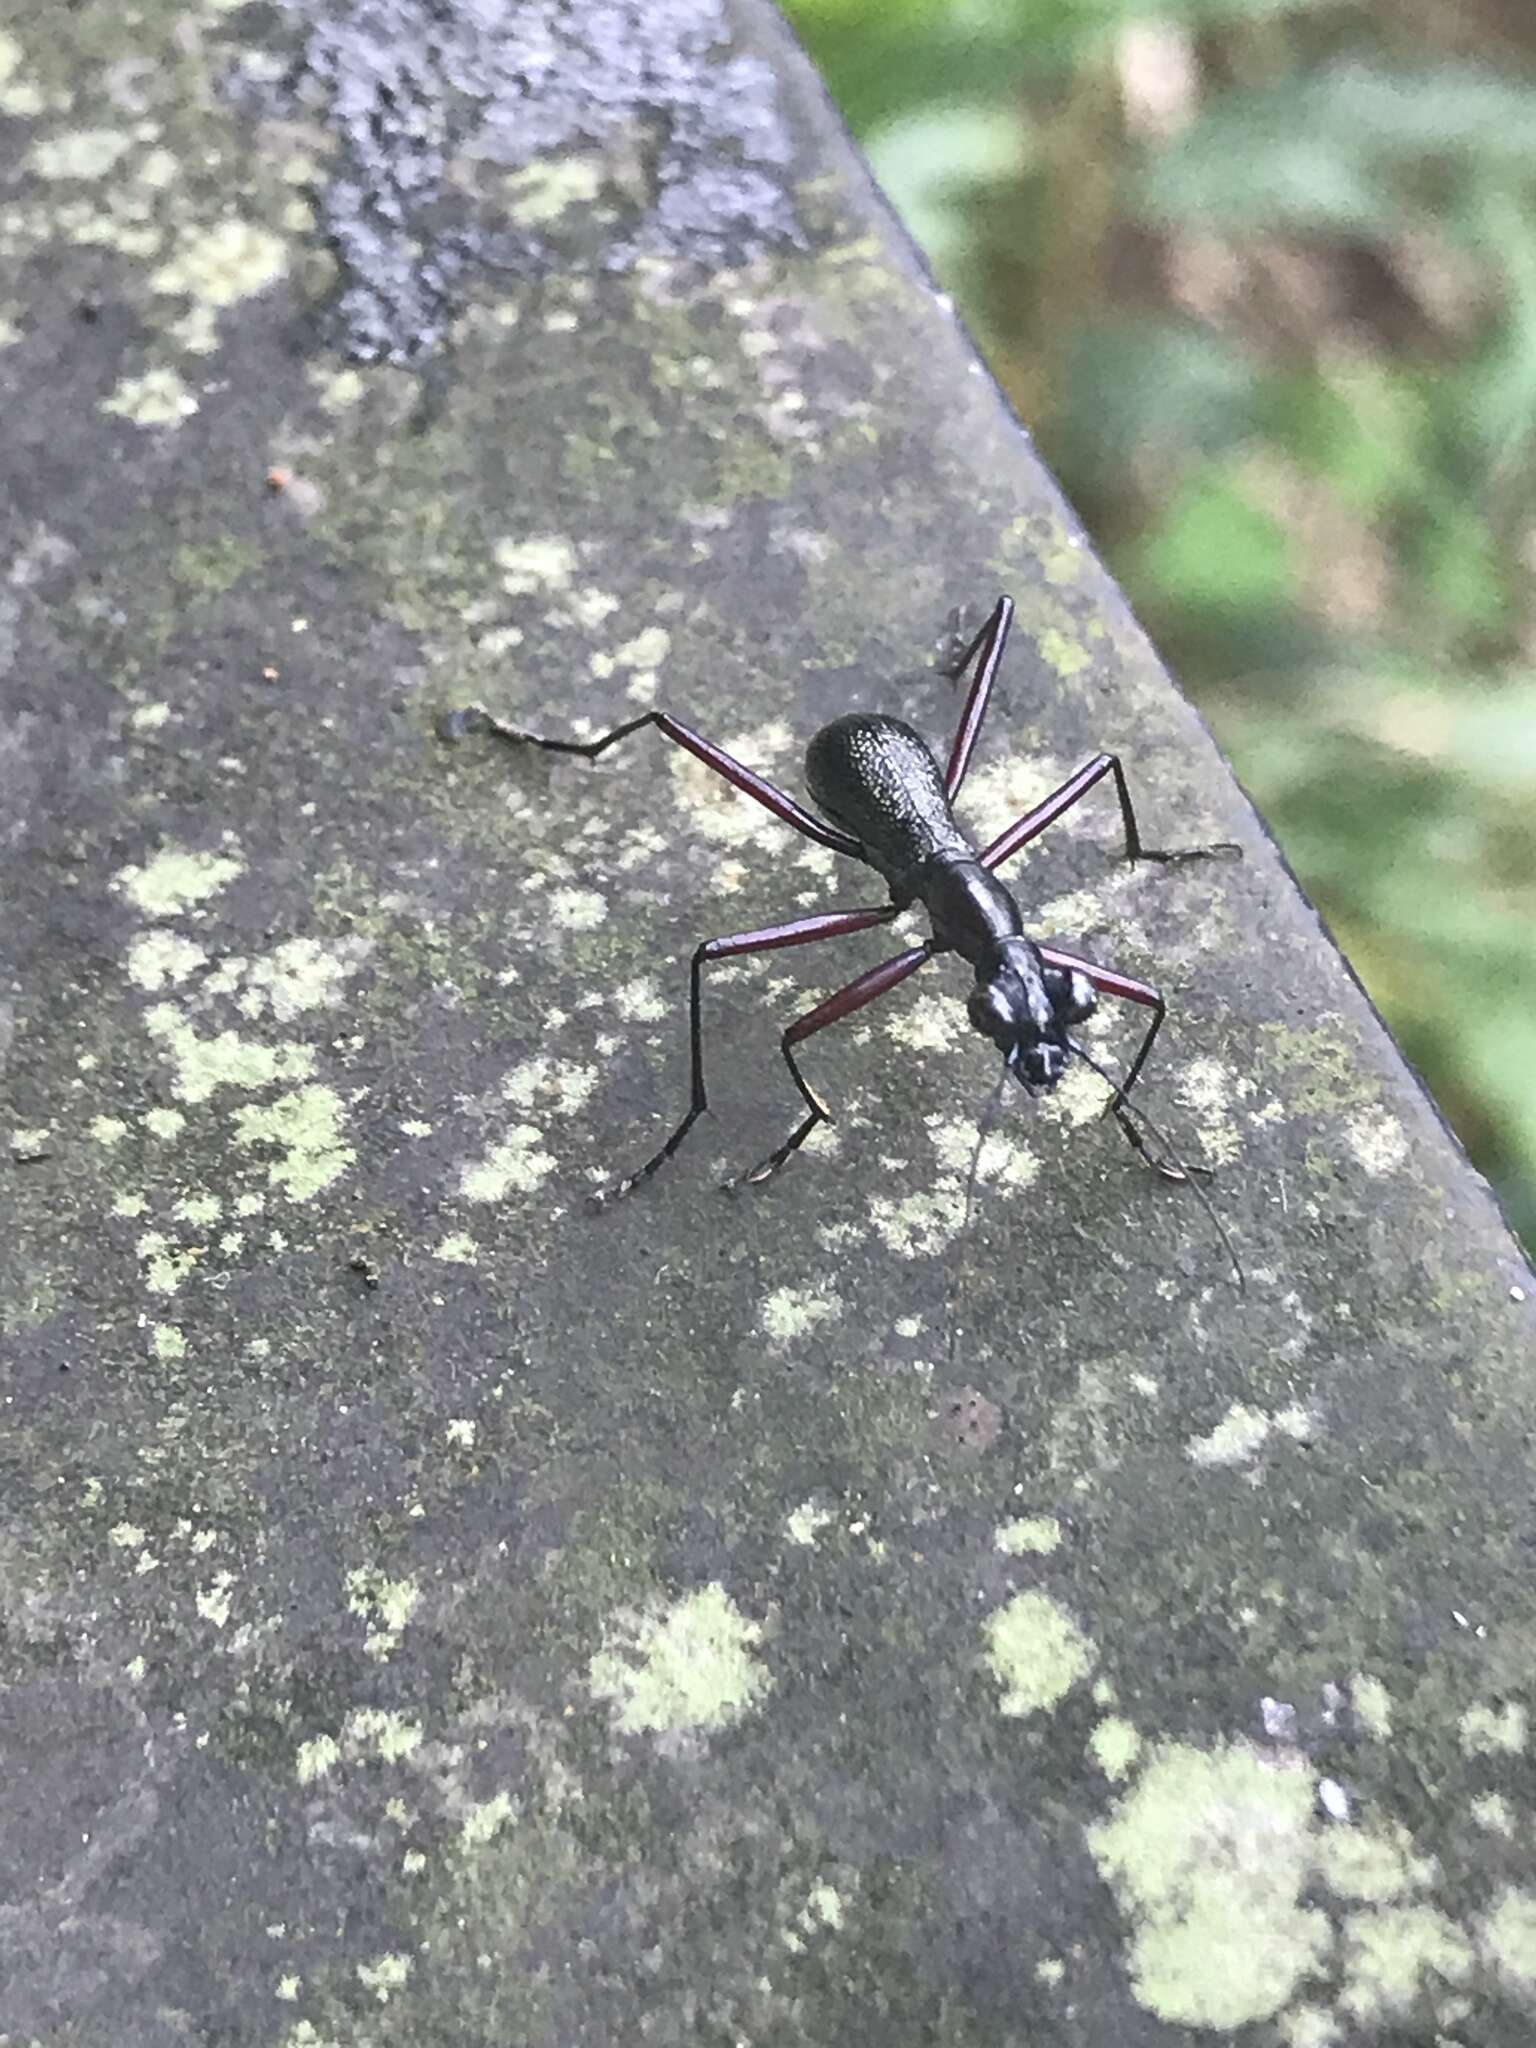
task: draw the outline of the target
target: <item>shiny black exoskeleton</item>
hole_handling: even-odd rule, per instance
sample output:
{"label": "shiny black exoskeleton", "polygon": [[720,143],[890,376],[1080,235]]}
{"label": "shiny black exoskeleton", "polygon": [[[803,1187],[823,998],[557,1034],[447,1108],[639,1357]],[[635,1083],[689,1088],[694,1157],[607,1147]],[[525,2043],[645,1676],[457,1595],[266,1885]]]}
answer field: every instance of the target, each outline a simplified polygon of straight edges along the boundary
{"label": "shiny black exoskeleton", "polygon": [[1089,1017],[1097,1003],[1094,989],[1081,971],[1049,966],[1025,933],[1013,894],[990,872],[954,816],[942,771],[923,737],[906,721],[879,714],[854,713],[837,719],[814,735],[806,754],[807,785],[822,812],[859,842],[860,855],[885,878],[897,911],[921,900],[931,919],[936,951],[955,951],[975,969],[975,986],[967,1003],[971,1023],[1001,1050],[1007,1064],[1030,1089],[1051,1090],[1070,1062],[1069,1030]]}
{"label": "shiny black exoskeleton", "polygon": [[[478,706],[448,715],[439,728],[446,739],[485,729],[508,741],[594,759],[615,743],[650,725],[806,838],[876,870],[888,884],[888,903],[823,913],[706,941],[693,954],[690,987],[691,1103],[685,1116],[650,1160],[593,1198],[603,1204],[629,1192],[673,1156],[706,1106],[701,1008],[703,968],[719,959],[799,946],[880,926],[920,900],[931,918],[932,937],[865,972],[786,1027],[781,1051],[809,1113],[783,1143],[744,1178],[756,1182],[774,1173],[831,1113],[807,1083],[794,1055],[797,1044],[888,993],[935,955],[955,951],[975,970],[968,1010],[973,1027],[1001,1050],[1008,1070],[1029,1090],[1053,1089],[1075,1056],[1096,1064],[1070,1034],[1106,993],[1150,1008],[1151,1023],[1109,1106],[1136,1150],[1151,1158],[1125,1104],[1161,1026],[1166,1006],[1155,988],[1025,936],[1018,905],[995,871],[1108,775],[1114,779],[1129,860],[1179,861],[1235,847],[1167,854],[1143,847],[1119,758],[1101,753],[979,852],[954,818],[953,804],[970,764],[1011,625],[1013,602],[1004,596],[950,672],[958,679],[976,665],[944,769],[913,727],[894,717],[859,713],[837,719],[814,735],[807,754],[807,784],[825,816],[815,814],[667,712],[648,711],[593,740],[555,740],[505,725]],[[1152,1159],[1169,1178],[1186,1179],[1186,1169]]]}

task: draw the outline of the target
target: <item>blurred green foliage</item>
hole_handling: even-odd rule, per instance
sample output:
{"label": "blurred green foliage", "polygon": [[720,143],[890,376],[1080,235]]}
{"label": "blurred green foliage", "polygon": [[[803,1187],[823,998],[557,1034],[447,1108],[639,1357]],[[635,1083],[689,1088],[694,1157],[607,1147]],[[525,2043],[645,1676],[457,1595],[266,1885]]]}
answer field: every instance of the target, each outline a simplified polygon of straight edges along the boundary
{"label": "blurred green foliage", "polygon": [[786,0],[787,9],[877,170],[1153,634],[1199,702],[1359,973],[1530,1244],[1536,1244],[1536,498],[1536,7],[1527,0],[1102,0]]}

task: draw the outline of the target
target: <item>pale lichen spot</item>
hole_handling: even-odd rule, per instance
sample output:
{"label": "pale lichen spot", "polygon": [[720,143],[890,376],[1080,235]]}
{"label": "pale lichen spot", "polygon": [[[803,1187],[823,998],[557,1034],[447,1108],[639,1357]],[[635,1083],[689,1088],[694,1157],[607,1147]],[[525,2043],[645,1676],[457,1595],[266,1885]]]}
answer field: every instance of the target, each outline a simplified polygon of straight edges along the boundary
{"label": "pale lichen spot", "polygon": [[1490,1911],[1482,1919],[1479,1935],[1479,1948],[1498,1974],[1526,1995],[1536,1992],[1536,1894],[1518,1887],[1504,1886]]}
{"label": "pale lichen spot", "polygon": [[1191,1461],[1203,1467],[1238,1466],[1251,1462],[1258,1454],[1269,1437],[1273,1425],[1271,1417],[1263,1411],[1240,1403],[1232,1403],[1221,1421],[1207,1435],[1190,1439],[1186,1445],[1186,1454]]}
{"label": "pale lichen spot", "polygon": [[1090,666],[1092,657],[1081,641],[1057,628],[1047,628],[1039,635],[1038,644],[1041,658],[1061,679],[1070,681]]}
{"label": "pale lichen spot", "polygon": [[146,1533],[140,1526],[124,1521],[113,1526],[108,1532],[108,1541],[113,1546],[119,1548],[141,1549],[147,1540]]}
{"label": "pale lichen spot", "polygon": [[234,1583],[234,1573],[223,1572],[216,1575],[209,1587],[195,1596],[195,1605],[198,1615],[216,1628],[222,1629],[227,1625],[231,1610],[231,1589]]}
{"label": "pale lichen spot", "polygon": [[158,918],[180,915],[215,896],[243,871],[243,862],[236,857],[200,851],[176,844],[168,844],[144,864],[126,866],[114,876],[114,883],[145,917]]}
{"label": "pale lichen spot", "polygon": [[116,1218],[133,1219],[143,1215],[147,1210],[149,1204],[143,1195],[134,1193],[124,1193],[114,1199],[111,1212]]}
{"label": "pale lichen spot", "polygon": [[802,1546],[814,1546],[821,1530],[831,1524],[835,1518],[833,1512],[812,1500],[807,1500],[795,1508],[786,1518],[785,1533],[789,1542]]}
{"label": "pale lichen spot", "polygon": [[294,1974],[287,1974],[279,1979],[274,1989],[274,1997],[285,2002],[295,2002],[299,1997],[303,1981],[301,1976]]}
{"label": "pale lichen spot", "polygon": [[600,157],[564,154],[539,160],[505,180],[506,201],[511,218],[524,228],[546,226],[572,206],[589,206],[601,194],[606,174]]}
{"label": "pale lichen spot", "polygon": [[478,1246],[474,1238],[461,1232],[444,1236],[435,1248],[432,1255],[442,1262],[472,1265],[478,1262]]}
{"label": "pale lichen spot", "polygon": [[1109,1821],[1089,1831],[1091,1852],[1134,1927],[1129,1956],[1133,1994],[1142,2005],[1170,2024],[1232,2030],[1276,2015],[1306,1978],[1320,1970],[1332,1934],[1324,1913],[1298,1903],[1308,1876],[1314,1783],[1311,1772],[1235,1743],[1206,1752],[1184,1745],[1161,1746]]}
{"label": "pale lichen spot", "polygon": [[623,984],[614,992],[613,1003],[619,1017],[632,1022],[655,1022],[667,1015],[668,1007],[653,979],[640,977]]}
{"label": "pale lichen spot", "polygon": [[1499,1793],[1489,1793],[1473,1799],[1469,1809],[1475,1822],[1487,1831],[1509,1838],[1514,1834],[1514,1814],[1507,1799]]}
{"label": "pale lichen spot", "polygon": [[268,1180],[296,1202],[308,1200],[337,1181],[356,1161],[355,1151],[343,1143],[344,1105],[336,1091],[322,1084],[312,1084],[283,1095],[268,1105],[242,1105],[236,1112],[235,1144],[241,1147],[276,1147],[280,1156],[267,1165]]}
{"label": "pale lichen spot", "polygon": [[592,1065],[538,1055],[522,1062],[505,1077],[501,1090],[503,1098],[523,1108],[531,1107],[536,1098],[567,1115],[579,1113],[586,1105],[597,1085],[598,1069]]}
{"label": "pale lichen spot", "polygon": [[1044,1957],[1036,1964],[1034,1974],[1037,1981],[1047,1988],[1054,1988],[1060,1985],[1065,1976],[1065,1964],[1060,1957]]}
{"label": "pale lichen spot", "polygon": [[1110,1090],[1102,1078],[1080,1062],[1073,1062],[1054,1091],[1033,1106],[1051,1121],[1060,1122],[1070,1129],[1081,1127],[1102,1115],[1110,1097]]}
{"label": "pale lichen spot", "polygon": [[186,1117],[181,1111],[168,1107],[157,1107],[145,1112],[142,1120],[145,1128],[153,1136],[163,1141],[171,1141],[178,1137],[186,1126]]}
{"label": "pale lichen spot", "polygon": [[466,1849],[475,1849],[489,1842],[516,1817],[517,1807],[510,1795],[500,1791],[488,1800],[471,1805],[460,1826],[461,1845]]}
{"label": "pale lichen spot", "polygon": [[409,1979],[413,1965],[411,1958],[401,1953],[393,1952],[383,1954],[371,1962],[356,1964],[356,1976],[365,1989],[371,1992],[381,2005],[386,2004],[394,1993],[404,1988]]}
{"label": "pale lichen spot", "polygon": [[[977,843],[983,845],[1057,787],[1063,778],[1049,758],[1014,753],[1001,759],[982,760],[972,771],[966,784],[965,801],[968,816],[977,821]],[[1078,813],[1069,813],[1065,821],[1069,833],[1078,822]]]}
{"label": "pale lichen spot", "polygon": [[936,991],[929,991],[916,996],[886,1020],[885,1032],[894,1042],[911,1051],[943,1052],[959,1044],[967,1028],[965,1005],[956,997]]}
{"label": "pale lichen spot", "polygon": [[157,731],[168,722],[172,715],[172,706],[163,700],[137,705],[130,715],[129,724],[136,731]]}
{"label": "pale lichen spot", "polygon": [[1392,1702],[1390,1692],[1381,1680],[1369,1674],[1356,1674],[1350,1686],[1350,1696],[1355,1714],[1366,1733],[1376,1740],[1383,1741],[1389,1739],[1392,1731]]}
{"label": "pale lichen spot", "polygon": [[870,1200],[870,1219],[878,1235],[887,1247],[905,1258],[928,1257],[945,1249],[959,1237],[964,1226],[966,1207],[963,1192],[957,1184],[941,1179],[932,1190],[895,1199],[875,1194]]}
{"label": "pale lichen spot", "polygon": [[299,1744],[296,1754],[296,1773],[299,1784],[308,1784],[326,1775],[340,1760],[340,1747],[334,1735],[324,1734]]}
{"label": "pale lichen spot", "polygon": [[1310,2003],[1292,2007],[1279,2021],[1279,2032],[1287,2048],[1338,2048],[1343,2039],[1341,2026],[1336,2017],[1325,2008]]}
{"label": "pale lichen spot", "polygon": [[[92,1137],[100,1144],[109,1149],[116,1146],[128,1133],[129,1125],[120,1118],[102,1115],[93,1119],[90,1128]],[[13,1150],[23,1149],[16,1141],[41,1137],[46,1139],[46,1131],[40,1133],[16,1131],[12,1139]]]}
{"label": "pale lichen spot", "polygon": [[459,1190],[467,1200],[479,1203],[501,1202],[511,1192],[529,1193],[539,1186],[554,1169],[554,1157],[541,1148],[542,1133],[532,1124],[520,1124],[512,1127],[502,1141],[493,1147],[481,1162],[461,1168]]}
{"label": "pale lichen spot", "polygon": [[1397,1172],[1405,1162],[1408,1151],[1407,1136],[1399,1120],[1381,1108],[1359,1110],[1345,1119],[1344,1128],[1345,1138],[1357,1162],[1366,1173],[1379,1178]]}
{"label": "pale lichen spot", "polygon": [[812,1290],[784,1287],[773,1291],[759,1306],[758,1324],[772,1340],[778,1343],[792,1342],[819,1324],[836,1318],[842,1311],[841,1300],[833,1293],[819,1294]]}
{"label": "pale lichen spot", "polygon": [[173,931],[158,930],[141,935],[128,949],[126,965],[130,980],[146,991],[157,992],[169,984],[178,984],[206,962],[207,955],[204,949],[193,941]]}
{"label": "pale lichen spot", "polygon": [[222,1209],[221,1198],[210,1193],[192,1195],[179,1199],[174,1206],[173,1213],[177,1218],[197,1227],[205,1227],[218,1219]]}
{"label": "pale lichen spot", "polygon": [[369,1624],[364,1646],[368,1654],[379,1662],[385,1661],[397,1646],[420,1600],[420,1585],[411,1577],[393,1580],[370,1567],[349,1572],[346,1579],[349,1611]]}
{"label": "pale lichen spot", "polygon": [[344,1731],[349,1741],[360,1749],[372,1749],[383,1761],[391,1763],[403,1761],[420,1747],[423,1737],[421,1725],[395,1710],[363,1709],[349,1715]]}
{"label": "pale lichen spot", "polygon": [[1024,1716],[1051,1708],[1091,1670],[1096,1659],[1094,1646],[1062,1605],[1041,1591],[1021,1591],[988,1618],[984,1626],[988,1647],[985,1659],[1004,1691],[998,1709],[1007,1716]]}
{"label": "pale lichen spot", "polygon": [[568,931],[586,931],[595,929],[604,923],[608,915],[607,900],[595,890],[567,886],[553,891],[550,898],[549,911],[551,922],[559,928]]}
{"label": "pale lichen spot", "polygon": [[166,1363],[179,1360],[186,1355],[187,1347],[184,1333],[177,1326],[165,1323],[158,1323],[153,1328],[151,1340],[155,1356]]}
{"label": "pale lichen spot", "polygon": [[672,1733],[725,1728],[745,1716],[772,1683],[754,1655],[763,1630],[745,1616],[716,1581],[664,1607],[630,1622],[617,1632],[617,1640],[593,1656],[588,1666],[588,1683],[594,1698],[612,1704],[615,1727],[628,1734],[649,1731]]}
{"label": "pale lichen spot", "polygon": [[563,537],[544,535],[517,541],[503,538],[493,549],[493,559],[502,573],[502,586],[510,595],[525,595],[540,591],[553,592],[568,589],[576,572],[578,559],[574,545]]}
{"label": "pale lichen spot", "polygon": [[663,627],[653,625],[644,629],[634,638],[615,650],[614,659],[620,665],[643,669],[655,669],[666,659],[671,647],[671,634]]}
{"label": "pale lichen spot", "polygon": [[1006,1555],[1048,1554],[1057,1550],[1062,1538],[1061,1524],[1054,1516],[1021,1517],[1004,1523],[995,1528],[993,1541],[995,1549]]}
{"label": "pale lichen spot", "polygon": [[967,1180],[974,1168],[977,1183],[1019,1193],[1032,1185],[1040,1172],[1040,1160],[1027,1143],[1008,1130],[992,1130],[978,1150],[976,1125],[963,1120],[932,1117],[925,1120],[927,1132],[946,1173],[959,1180]]}
{"label": "pale lichen spot", "polygon": [[48,180],[92,181],[103,177],[132,145],[132,136],[125,131],[110,129],[81,129],[67,132],[35,144],[27,159],[27,166],[36,176]]}
{"label": "pale lichen spot", "polygon": [[1350,1915],[1345,1922],[1345,1983],[1339,2001],[1341,2008],[1360,2021],[1377,2021],[1406,2012],[1416,2000],[1426,1977],[1437,1977],[1451,1983],[1463,1981],[1473,1962],[1472,1946],[1458,1927],[1437,1909],[1424,1903],[1389,1906]]}
{"label": "pale lichen spot", "polygon": [[101,405],[101,410],[143,428],[178,425],[199,411],[198,401],[176,369],[166,367],[147,371],[142,376],[121,380]]}
{"label": "pale lichen spot", "polygon": [[1411,1863],[1406,1841],[1393,1839],[1385,1834],[1352,1827],[1335,1827],[1320,1835],[1316,1851],[1317,1864],[1332,1891],[1341,1898],[1381,1903],[1398,1897],[1416,1878],[1426,1874]]}
{"label": "pale lichen spot", "polygon": [[1141,1736],[1133,1723],[1121,1716],[1111,1715],[1100,1721],[1090,1734],[1088,1746],[1094,1761],[1103,1774],[1113,1782],[1117,1782],[1126,1776],[1135,1763],[1142,1746]]}
{"label": "pale lichen spot", "polygon": [[287,244],[267,229],[255,223],[228,217],[186,235],[174,256],[150,276],[150,287],[161,294],[184,295],[208,307],[223,308],[260,293],[286,272],[288,260]]}
{"label": "pale lichen spot", "polygon": [[241,999],[242,1013],[253,1017],[269,1009],[277,1021],[286,1023],[305,1010],[334,1006],[341,1001],[347,978],[356,971],[368,949],[365,942],[349,938],[327,945],[306,936],[285,941],[267,955],[252,962],[247,972],[247,987]]}
{"label": "pale lichen spot", "polygon": [[1465,1711],[1459,1720],[1459,1733],[1462,1750],[1467,1755],[1514,1755],[1524,1751],[1528,1729],[1527,1709],[1519,1702],[1509,1702],[1500,1707],[1478,1703]]}
{"label": "pale lichen spot", "polygon": [[451,1418],[445,1426],[444,1435],[447,1442],[456,1448],[472,1449],[476,1440],[477,1426],[472,1418]]}

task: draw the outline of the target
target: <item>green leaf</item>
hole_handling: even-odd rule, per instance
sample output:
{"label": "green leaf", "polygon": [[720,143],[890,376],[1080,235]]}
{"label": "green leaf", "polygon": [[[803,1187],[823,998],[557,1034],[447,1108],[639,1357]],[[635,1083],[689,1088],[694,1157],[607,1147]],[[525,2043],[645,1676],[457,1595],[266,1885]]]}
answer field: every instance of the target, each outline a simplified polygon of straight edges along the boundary
{"label": "green leaf", "polygon": [[1295,586],[1284,530],[1277,520],[1251,503],[1232,479],[1209,467],[1188,478],[1156,527],[1136,548],[1139,577],[1156,584],[1165,602],[1232,614],[1268,612],[1290,604]]}

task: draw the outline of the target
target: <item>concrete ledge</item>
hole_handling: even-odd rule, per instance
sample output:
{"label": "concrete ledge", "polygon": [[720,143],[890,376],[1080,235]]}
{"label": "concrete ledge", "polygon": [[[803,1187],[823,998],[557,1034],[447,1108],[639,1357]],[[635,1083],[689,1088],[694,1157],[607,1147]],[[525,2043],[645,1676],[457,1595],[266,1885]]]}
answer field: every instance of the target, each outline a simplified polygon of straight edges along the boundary
{"label": "concrete ledge", "polygon": [[[113,8],[15,9],[0,39],[1,688],[0,1263],[0,2039],[9,2044],[841,2044],[1118,2048],[1239,2035],[1244,2048],[1529,2041],[1536,1987],[1531,1283],[1511,1242],[879,204],[778,20],[754,4],[439,11],[427,5]],[[1173,1006],[1146,1098],[1181,1146],[1221,1169],[1213,1195],[1249,1276],[1240,1296],[1203,1212],[1132,1158],[1085,1086],[1009,1115],[966,1221],[963,1178],[993,1071],[944,964],[806,1058],[841,1117],[832,1136],[755,1197],[716,1188],[790,1128],[776,1032],[808,997],[879,957],[879,937],[716,974],[707,1019],[716,1115],[644,1194],[594,1219],[582,1192],[643,1156],[685,1099],[685,961],[699,937],[869,897],[869,885],[647,739],[591,768],[435,740],[437,714],[470,699],[551,730],[665,704],[791,785],[816,726],[863,705],[943,731],[953,704],[928,662],[950,609],[1003,591],[1021,617],[966,809],[986,834],[1100,746],[1123,753],[1154,840],[1240,839],[1241,866],[1123,870],[1109,801],[1075,810],[1017,869],[1037,929],[1165,986]]]}

